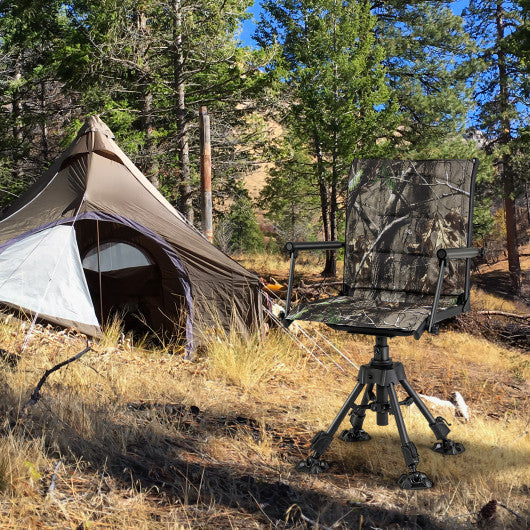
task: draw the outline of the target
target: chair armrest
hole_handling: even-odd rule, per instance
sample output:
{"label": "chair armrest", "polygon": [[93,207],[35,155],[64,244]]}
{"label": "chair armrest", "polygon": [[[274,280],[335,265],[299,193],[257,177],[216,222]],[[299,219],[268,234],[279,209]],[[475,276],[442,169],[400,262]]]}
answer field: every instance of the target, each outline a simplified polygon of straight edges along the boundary
{"label": "chair armrest", "polygon": [[[434,325],[442,288],[445,269],[447,265],[447,260],[452,259],[465,259],[469,260],[472,258],[484,255],[484,248],[465,247],[460,248],[442,248],[437,251],[437,259],[438,257],[440,267],[438,280],[434,299],[429,320],[428,331],[432,332]],[[466,279],[464,306],[466,304],[469,296],[469,283]]]}
{"label": "chair armrest", "polygon": [[285,314],[283,320],[284,324],[287,326],[291,323],[286,318],[289,312],[293,288],[295,264],[295,261],[299,250],[332,250],[345,247],[345,242],[335,241],[326,241],[322,242],[286,242],[284,249],[290,253],[291,260],[285,308]]}
{"label": "chair armrest", "polygon": [[286,251],[291,253],[300,250],[330,250],[337,249],[345,247],[345,242],[335,241],[325,241],[323,242],[287,242],[284,248]]}
{"label": "chair armrest", "polygon": [[464,247],[462,248],[455,248],[439,249],[437,252],[437,256],[439,260],[454,259],[464,259],[478,257],[478,256],[482,257],[484,254],[484,248]]}

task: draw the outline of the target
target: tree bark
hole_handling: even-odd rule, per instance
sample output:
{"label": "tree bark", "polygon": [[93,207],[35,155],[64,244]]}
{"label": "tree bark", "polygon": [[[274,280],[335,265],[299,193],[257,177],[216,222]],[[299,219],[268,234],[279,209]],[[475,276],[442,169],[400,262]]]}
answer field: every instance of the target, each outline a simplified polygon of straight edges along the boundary
{"label": "tree bark", "polygon": [[526,216],[528,220],[528,224],[530,227],[530,197],[528,194],[528,183],[526,183],[524,187],[524,191],[526,199]]}
{"label": "tree bark", "polygon": [[[338,158],[336,150],[336,141],[332,157],[332,177],[330,190],[329,207],[330,240],[333,241],[337,239],[337,221],[338,199],[338,170],[337,168]],[[327,252],[326,259],[326,264],[323,275],[333,277],[335,277],[337,273],[337,250],[332,250]]]}
{"label": "tree bark", "polygon": [[48,130],[46,118],[46,85],[44,80],[40,80],[40,108],[41,114],[40,118],[41,132],[41,141],[42,159],[47,163],[50,157],[49,149],[48,136]]}
{"label": "tree bark", "polygon": [[150,182],[158,189],[160,182],[159,184],[158,172],[159,168],[156,157],[156,146],[154,138],[154,131],[155,131],[152,107],[153,99],[152,92],[145,85],[142,96],[142,106],[141,110],[142,120],[142,125],[145,137],[145,160],[143,169]]}
{"label": "tree bark", "polygon": [[150,85],[151,81],[151,70],[148,56],[148,50],[150,42],[150,32],[147,20],[147,15],[144,11],[140,10],[136,12],[136,22],[139,35],[139,44],[137,60],[137,66],[141,76],[140,86],[141,100],[141,123],[145,138],[143,171],[151,183],[157,188],[159,187],[158,166],[156,155],[156,145],[154,137],[155,127],[153,113],[153,96]]}
{"label": "tree bark", "polygon": [[[14,174],[17,179],[23,178],[23,170],[21,164],[20,150],[22,149],[23,137],[21,124],[22,116],[22,108],[20,87],[16,86],[12,93],[11,106],[13,129],[13,135],[16,141],[16,149],[20,153],[15,153],[13,157]],[[15,67],[14,80],[17,85],[21,82],[22,76],[20,65],[20,58],[18,55],[15,62]]]}
{"label": "tree bark", "polygon": [[180,0],[174,0],[173,4],[174,16],[174,86],[176,101],[177,141],[179,179],[179,209],[192,224],[194,217],[192,202],[190,161],[189,156],[189,148],[188,127],[186,107],[186,89],[184,77],[184,57],[182,33],[183,22],[182,17],[182,8]]}
{"label": "tree bark", "polygon": [[513,289],[516,294],[520,294],[521,290],[521,271],[518,247],[516,221],[517,223],[516,214],[515,201],[513,197],[514,188],[512,176],[506,174],[507,169],[503,170],[505,218],[507,245],[509,271]]}
{"label": "tree bark", "polygon": [[[330,205],[329,188],[325,177],[324,162],[321,143],[318,133],[315,133],[314,140],[316,159],[317,157],[317,167],[318,179],[321,207],[321,211],[324,235],[324,241],[332,241],[332,229],[330,217]],[[326,251],[326,259],[324,268],[322,272],[322,276],[336,276],[336,260],[333,255],[333,251]]]}
{"label": "tree bark", "polygon": [[[500,166],[500,171],[503,184],[505,212],[505,222],[507,237],[507,246],[509,269],[513,291],[519,295],[521,291],[521,271],[517,239],[516,215],[514,195],[514,186],[513,175],[508,155],[504,154]],[[509,105],[508,88],[508,78],[506,64],[506,58],[504,46],[504,36],[505,28],[503,0],[497,0],[496,7],[496,22],[499,83],[499,106],[501,121],[501,132],[499,140],[500,145],[507,145],[511,140],[511,126],[508,114]]]}

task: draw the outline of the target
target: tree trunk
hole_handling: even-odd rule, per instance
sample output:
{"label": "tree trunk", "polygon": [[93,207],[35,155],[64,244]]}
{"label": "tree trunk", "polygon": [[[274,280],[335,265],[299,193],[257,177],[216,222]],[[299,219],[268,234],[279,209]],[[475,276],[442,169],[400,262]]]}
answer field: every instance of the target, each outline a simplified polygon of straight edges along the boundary
{"label": "tree trunk", "polygon": [[[337,239],[337,221],[338,199],[338,177],[337,168],[338,158],[335,146],[332,158],[332,178],[330,191],[329,206],[330,232],[330,240],[333,241]],[[328,250],[325,271],[324,270],[325,275],[335,277],[337,274],[337,250],[333,250],[329,252]]]}
{"label": "tree trunk", "polygon": [[511,281],[513,290],[516,294],[520,294],[521,290],[521,278],[522,274],[520,264],[517,238],[516,221],[516,214],[515,201],[513,197],[513,193],[514,189],[512,176],[505,174],[509,171],[506,168],[503,170],[504,190],[505,220],[507,239],[508,262]]}
{"label": "tree trunk", "polygon": [[[23,136],[21,124],[22,114],[22,109],[20,87],[16,86],[12,93],[11,104],[13,131],[13,135],[16,141],[15,153],[13,155],[13,168],[15,177],[18,179],[22,178],[23,174],[23,170],[21,164],[21,159],[20,152],[22,148],[23,140]],[[20,65],[20,56],[16,57],[14,79],[17,86],[22,79],[22,75]]]}
{"label": "tree trunk", "polygon": [[158,169],[159,169],[156,157],[156,146],[154,138],[154,132],[155,130],[152,109],[153,95],[146,85],[144,88],[142,98],[142,106],[141,110],[142,122],[145,138],[145,160],[143,169],[150,182],[157,188],[159,187]]}
{"label": "tree trunk", "polygon": [[[509,268],[513,291],[517,294],[521,293],[521,271],[517,239],[516,216],[514,193],[514,184],[509,157],[505,153],[502,157],[502,162],[500,166],[500,172],[503,184],[505,211],[505,221],[507,237],[507,247]],[[504,46],[504,34],[505,28],[503,0],[497,0],[496,9],[496,21],[499,80],[499,103],[502,129],[499,141],[500,145],[507,145],[511,140],[511,126],[508,114],[509,105],[508,88],[508,78],[506,64],[506,58]]]}
{"label": "tree trunk", "polygon": [[183,25],[181,0],[174,0],[173,6],[174,12],[174,88],[176,96],[177,145],[178,156],[179,184],[179,209],[192,224],[194,217],[192,202],[191,185],[191,176],[189,154],[188,126],[186,112],[186,102],[185,100],[186,90],[184,78],[184,55],[182,37],[182,29]]}
{"label": "tree trunk", "polygon": [[526,217],[528,220],[528,226],[530,226],[530,197],[528,194],[528,183],[526,183],[524,187],[524,191],[526,199]]}
{"label": "tree trunk", "polygon": [[152,184],[157,188],[159,187],[158,170],[158,165],[156,157],[156,144],[154,138],[155,128],[153,114],[153,96],[150,85],[151,79],[151,72],[148,55],[148,50],[150,42],[149,27],[147,22],[148,18],[144,11],[140,10],[136,12],[136,23],[140,36],[138,47],[137,66],[141,76],[140,86],[141,100],[141,123],[145,138],[144,159],[142,167],[144,173]]}
{"label": "tree trunk", "polygon": [[[330,205],[329,190],[325,176],[324,163],[321,143],[317,132],[315,133],[314,142],[317,161],[317,168],[319,188],[321,207],[321,211],[323,227],[325,241],[331,241]],[[326,251],[326,259],[324,268],[322,272],[322,276],[336,276],[336,260],[333,255],[333,251]]]}
{"label": "tree trunk", "polygon": [[47,163],[50,157],[49,149],[48,134],[48,128],[46,118],[46,85],[44,79],[40,83],[40,108],[41,114],[40,118],[41,132],[41,141],[42,159]]}

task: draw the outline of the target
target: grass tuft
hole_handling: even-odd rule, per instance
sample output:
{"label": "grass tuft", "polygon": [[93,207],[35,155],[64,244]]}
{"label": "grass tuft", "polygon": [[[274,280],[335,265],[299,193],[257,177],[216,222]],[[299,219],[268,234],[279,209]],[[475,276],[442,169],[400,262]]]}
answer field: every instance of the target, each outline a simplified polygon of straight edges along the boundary
{"label": "grass tuft", "polygon": [[122,319],[117,315],[113,315],[111,319],[102,327],[102,334],[98,341],[98,345],[99,349],[104,350],[111,348],[117,348],[124,338],[124,324]]}
{"label": "grass tuft", "polygon": [[211,378],[218,379],[247,391],[262,387],[267,384],[280,381],[286,374],[290,374],[294,370],[303,369],[302,356],[292,343],[285,341],[285,336],[280,332],[273,332],[265,342],[260,335],[245,336],[240,334],[230,334],[222,338],[214,339],[209,346],[207,360],[208,374]]}

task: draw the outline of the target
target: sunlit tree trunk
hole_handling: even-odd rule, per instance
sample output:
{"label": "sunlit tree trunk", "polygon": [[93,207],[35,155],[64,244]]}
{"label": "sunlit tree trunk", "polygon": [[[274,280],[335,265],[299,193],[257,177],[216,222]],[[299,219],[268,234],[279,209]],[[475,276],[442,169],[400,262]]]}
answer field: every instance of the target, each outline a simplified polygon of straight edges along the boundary
{"label": "sunlit tree trunk", "polygon": [[[516,215],[513,173],[511,169],[510,160],[507,154],[503,154],[499,169],[503,183],[508,260],[510,276],[514,291],[519,295],[521,288],[521,271],[517,239]],[[508,114],[509,109],[508,78],[504,46],[505,28],[503,1],[497,0],[495,18],[498,61],[499,89],[499,107],[502,131],[499,141],[500,145],[508,145],[512,139],[510,121]]]}
{"label": "sunlit tree trunk", "polygon": [[174,70],[174,87],[176,98],[177,142],[178,160],[178,165],[179,209],[189,221],[193,223],[194,215],[192,203],[191,178],[189,151],[188,124],[186,117],[186,88],[184,76],[184,55],[182,38],[183,16],[181,0],[174,0],[173,6],[174,14],[174,58],[173,62]]}

